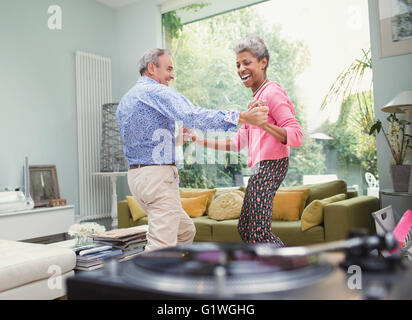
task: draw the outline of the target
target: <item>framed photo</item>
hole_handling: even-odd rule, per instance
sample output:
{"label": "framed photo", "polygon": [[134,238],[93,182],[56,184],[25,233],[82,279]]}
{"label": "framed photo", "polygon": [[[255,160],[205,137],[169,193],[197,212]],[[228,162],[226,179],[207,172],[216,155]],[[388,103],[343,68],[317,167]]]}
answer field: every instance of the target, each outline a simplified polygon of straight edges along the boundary
{"label": "framed photo", "polygon": [[50,200],[59,199],[60,195],[57,177],[56,166],[54,165],[39,165],[37,166],[29,166],[30,178],[30,193],[36,207],[46,206],[49,204]]}
{"label": "framed photo", "polygon": [[386,57],[402,55],[412,53],[412,0],[378,0],[378,7],[380,26],[380,35],[381,57]]}

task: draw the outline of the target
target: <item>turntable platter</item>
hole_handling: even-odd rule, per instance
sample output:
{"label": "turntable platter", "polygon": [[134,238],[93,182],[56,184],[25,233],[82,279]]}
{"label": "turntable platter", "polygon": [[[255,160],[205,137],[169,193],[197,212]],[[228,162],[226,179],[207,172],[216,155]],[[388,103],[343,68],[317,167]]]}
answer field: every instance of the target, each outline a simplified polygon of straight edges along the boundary
{"label": "turntable platter", "polygon": [[[120,263],[115,259],[105,264],[103,269],[79,274],[67,280],[68,295],[69,299],[138,299],[221,300],[324,299],[374,299],[387,297],[393,284],[398,283],[400,287],[410,291],[410,281],[404,282],[403,273],[409,269],[399,258],[386,259],[369,251],[373,249],[391,250],[394,242],[386,237],[373,236],[357,237],[335,242],[304,247],[276,248],[267,244],[249,245],[245,244],[197,243],[144,253],[131,260]],[[353,266],[361,268],[362,276],[349,270]],[[396,295],[404,291],[398,289]],[[345,250],[345,254],[341,252],[336,250]]]}
{"label": "turntable platter", "polygon": [[333,265],[320,261],[319,256],[299,257],[261,257],[256,254],[253,246],[231,244],[227,245],[207,243],[193,245],[176,247],[146,253],[122,266],[122,274],[127,282],[144,290],[156,291],[161,294],[184,297],[211,298],[244,298],[249,296],[280,292],[305,287],[318,282],[329,275],[333,270]]}

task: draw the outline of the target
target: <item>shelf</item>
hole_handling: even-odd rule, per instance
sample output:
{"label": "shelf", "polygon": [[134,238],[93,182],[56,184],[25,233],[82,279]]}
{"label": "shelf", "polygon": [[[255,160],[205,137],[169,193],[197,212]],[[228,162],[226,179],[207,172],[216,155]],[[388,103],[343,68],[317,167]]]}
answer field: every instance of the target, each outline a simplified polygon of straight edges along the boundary
{"label": "shelf", "polygon": [[0,213],[0,239],[9,240],[24,240],[53,235],[67,232],[69,228],[74,222],[75,209],[73,205],[68,205],[66,206],[56,207],[36,208],[28,210]]}
{"label": "shelf", "polygon": [[412,192],[406,192],[408,191],[402,192],[396,192],[391,189],[381,189],[380,192],[382,195],[397,196],[412,197]]}

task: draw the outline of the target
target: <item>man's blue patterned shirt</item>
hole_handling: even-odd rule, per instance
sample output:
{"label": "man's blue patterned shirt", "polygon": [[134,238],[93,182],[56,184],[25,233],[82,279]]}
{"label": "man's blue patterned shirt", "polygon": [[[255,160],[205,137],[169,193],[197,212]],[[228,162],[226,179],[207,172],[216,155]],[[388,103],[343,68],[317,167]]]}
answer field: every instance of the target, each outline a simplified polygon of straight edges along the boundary
{"label": "man's blue patterned shirt", "polygon": [[179,122],[186,128],[203,130],[235,130],[239,119],[239,111],[226,110],[228,111],[205,109],[194,105],[178,92],[144,75],[137,82],[123,97],[120,102],[116,114],[120,131],[124,144],[124,153],[129,165],[140,164],[167,164],[175,162],[175,122]]}

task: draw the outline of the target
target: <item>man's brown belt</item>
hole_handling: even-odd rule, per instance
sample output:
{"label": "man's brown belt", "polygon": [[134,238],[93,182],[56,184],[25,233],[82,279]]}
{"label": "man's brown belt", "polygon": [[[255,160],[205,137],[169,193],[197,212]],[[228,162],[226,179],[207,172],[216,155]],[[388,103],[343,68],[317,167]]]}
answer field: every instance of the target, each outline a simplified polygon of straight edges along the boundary
{"label": "man's brown belt", "polygon": [[174,163],[170,163],[172,164],[138,164],[132,165],[128,168],[131,169],[133,169],[140,168],[148,166],[173,166],[177,165]]}

